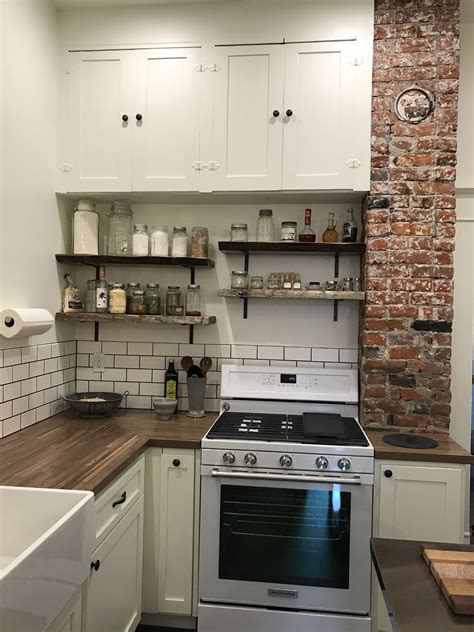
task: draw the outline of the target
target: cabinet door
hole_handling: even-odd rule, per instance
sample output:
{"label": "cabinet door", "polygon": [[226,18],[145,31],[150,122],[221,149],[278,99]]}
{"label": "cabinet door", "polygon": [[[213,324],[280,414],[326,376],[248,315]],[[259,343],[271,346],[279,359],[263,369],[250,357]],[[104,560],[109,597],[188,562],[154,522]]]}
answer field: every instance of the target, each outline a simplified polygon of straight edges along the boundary
{"label": "cabinet door", "polygon": [[[66,130],[68,158],[66,165],[66,187],[68,191],[86,192],[129,191],[131,187],[131,135],[134,122],[132,106],[133,52],[129,51],[70,52],[67,59],[68,69],[68,96]],[[129,117],[127,122],[121,119],[125,115]]]}
{"label": "cabinet door", "polygon": [[[213,161],[207,166],[212,170],[212,189],[217,190],[281,190],[282,120],[283,83],[283,46],[216,47],[217,71],[213,73],[214,87],[214,113],[213,156],[204,160]],[[278,117],[273,116],[274,109],[280,113]]]}
{"label": "cabinet door", "polygon": [[92,562],[101,561],[98,570],[92,570],[88,581],[86,607],[87,632],[127,632],[135,629],[140,619],[141,609],[143,541],[143,495],[123,518],[93,554]]}
{"label": "cabinet door", "polygon": [[[199,189],[199,172],[197,162],[199,158],[200,84],[203,73],[198,72],[198,63],[201,53],[200,49],[182,48],[135,51],[136,87],[135,107],[131,124],[134,129],[133,174],[133,189],[141,191],[192,191]],[[141,120],[136,119],[137,113],[142,116]]]}
{"label": "cabinet door", "polygon": [[47,632],[81,632],[82,628],[81,617],[82,619],[82,588],[77,591],[77,592],[54,622],[47,628]]}
{"label": "cabinet door", "polygon": [[355,89],[355,67],[352,63],[354,42],[326,42],[310,44],[290,44],[285,46],[285,88],[283,130],[283,189],[354,189],[354,169],[350,167],[350,160],[360,160],[360,156],[354,155],[356,149],[355,136],[358,132],[355,125],[356,94]]}
{"label": "cabinet door", "polygon": [[194,517],[194,450],[180,450],[164,449],[161,459],[160,499],[159,556],[158,605],[160,613],[187,615],[191,615],[192,605],[193,557]]}

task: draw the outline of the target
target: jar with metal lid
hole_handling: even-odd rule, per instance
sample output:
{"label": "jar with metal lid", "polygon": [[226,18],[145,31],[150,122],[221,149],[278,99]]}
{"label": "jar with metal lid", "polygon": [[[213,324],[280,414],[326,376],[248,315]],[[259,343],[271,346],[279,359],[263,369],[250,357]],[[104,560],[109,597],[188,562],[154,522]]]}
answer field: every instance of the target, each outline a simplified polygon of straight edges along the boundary
{"label": "jar with metal lid", "polygon": [[133,294],[134,290],[139,289],[140,289],[140,284],[138,283],[129,283],[128,282],[126,291],[127,297],[127,313],[131,313],[131,306]]}
{"label": "jar with metal lid", "polygon": [[209,237],[208,228],[200,226],[196,226],[192,228],[191,237],[191,257],[196,258],[208,258]]}
{"label": "jar with metal lid", "polygon": [[244,242],[248,241],[248,224],[244,223],[232,223],[231,226],[230,237],[230,241]]}
{"label": "jar with metal lid", "polygon": [[108,219],[108,255],[132,255],[133,214],[130,205],[127,201],[116,201],[112,203],[111,212]]}
{"label": "jar with metal lid", "polygon": [[275,290],[279,290],[280,288],[280,280],[279,276],[273,273],[269,275],[267,282],[267,288],[270,289]]}
{"label": "jar with metal lid", "polygon": [[347,277],[343,279],[342,290],[345,291],[352,291],[353,289],[353,280],[351,277]]}
{"label": "jar with metal lid", "polygon": [[173,230],[171,248],[171,257],[186,257],[188,252],[188,237],[186,227],[175,226]]}
{"label": "jar with metal lid", "polygon": [[78,254],[99,255],[99,215],[95,209],[95,204],[87,200],[79,200],[73,214],[73,253]]}
{"label": "jar with metal lid", "polygon": [[330,280],[326,281],[325,286],[326,291],[336,291],[337,289],[337,281],[328,281]]}
{"label": "jar with metal lid", "polygon": [[133,238],[132,236],[133,250],[133,256],[148,256],[149,252],[149,241],[148,228],[146,224],[136,224],[134,227]]}
{"label": "jar with metal lid", "polygon": [[249,285],[249,277],[248,272],[244,271],[232,271],[231,286],[232,289],[248,289]]}
{"label": "jar with metal lid", "polygon": [[186,307],[185,311],[187,316],[201,316],[202,312],[201,303],[201,292],[200,285],[194,284],[190,284],[187,291],[186,296]]}
{"label": "jar with metal lid", "polygon": [[145,294],[143,290],[135,289],[134,288],[133,292],[130,305],[130,313],[140,315],[146,314]]}
{"label": "jar with metal lid", "polygon": [[358,292],[362,291],[361,290],[361,279],[357,277],[353,279],[353,291]]}
{"label": "jar with metal lid", "polygon": [[169,230],[167,226],[153,226],[151,230],[150,237],[150,250],[152,256],[169,256]]}
{"label": "jar with metal lid", "polygon": [[182,311],[181,294],[181,290],[179,286],[168,286],[168,289],[166,299],[166,315],[171,316],[179,315]]}
{"label": "jar with metal lid", "polygon": [[321,283],[318,281],[310,281],[306,287],[308,290],[319,291],[321,290]]}
{"label": "jar with metal lid", "polygon": [[87,286],[85,304],[85,312],[92,313],[96,312],[96,279],[91,280],[87,281]]}
{"label": "jar with metal lid", "polygon": [[126,291],[124,285],[118,283],[114,283],[112,288],[110,292],[109,311],[112,314],[126,314],[126,297],[127,299]]}
{"label": "jar with metal lid", "polygon": [[274,226],[273,213],[271,209],[261,209],[259,212],[259,216],[257,220],[256,237],[256,241],[261,242],[270,242],[274,240]]}
{"label": "jar with metal lid", "polygon": [[296,241],[297,231],[297,222],[291,221],[285,221],[281,223],[281,241],[294,242]]}
{"label": "jar with metal lid", "polygon": [[263,289],[264,287],[263,276],[252,276],[250,280],[250,289]]}
{"label": "jar with metal lid", "polygon": [[160,297],[159,284],[147,284],[145,293],[146,313],[150,315],[159,315],[161,312],[161,299]]}

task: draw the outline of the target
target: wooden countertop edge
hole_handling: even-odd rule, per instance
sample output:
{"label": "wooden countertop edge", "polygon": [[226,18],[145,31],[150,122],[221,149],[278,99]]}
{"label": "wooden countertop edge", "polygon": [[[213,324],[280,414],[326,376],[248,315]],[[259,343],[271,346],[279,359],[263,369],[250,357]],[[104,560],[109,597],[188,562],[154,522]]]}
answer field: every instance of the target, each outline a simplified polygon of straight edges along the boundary
{"label": "wooden countertop edge", "polygon": [[440,443],[436,448],[428,449],[412,449],[393,446],[382,442],[382,438],[387,434],[393,434],[393,432],[379,430],[365,431],[374,448],[374,453],[375,459],[382,460],[419,461],[426,462],[451,463],[470,465],[474,465],[474,455],[471,454],[446,434],[426,433],[422,435],[436,440]]}

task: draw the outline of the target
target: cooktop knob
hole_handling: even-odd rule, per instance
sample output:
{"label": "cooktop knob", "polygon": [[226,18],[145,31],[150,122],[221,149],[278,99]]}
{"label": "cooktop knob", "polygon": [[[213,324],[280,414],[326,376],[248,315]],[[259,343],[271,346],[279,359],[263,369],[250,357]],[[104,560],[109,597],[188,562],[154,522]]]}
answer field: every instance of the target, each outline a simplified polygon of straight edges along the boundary
{"label": "cooktop knob", "polygon": [[244,461],[245,465],[250,466],[252,466],[256,464],[257,460],[257,458],[255,454],[251,453],[247,453],[244,457]]}
{"label": "cooktop knob", "polygon": [[351,463],[350,460],[344,457],[338,460],[338,466],[341,471],[349,471],[351,467]]}
{"label": "cooktop knob", "polygon": [[281,466],[284,468],[290,468],[293,462],[291,456],[285,454],[281,456],[279,461]]}
{"label": "cooktop knob", "polygon": [[317,457],[315,462],[317,469],[322,470],[326,470],[328,466],[328,460],[327,458],[323,456],[318,456],[320,457]]}
{"label": "cooktop knob", "polygon": [[231,452],[225,452],[223,456],[223,461],[226,465],[230,465],[234,464],[235,460],[235,455]]}

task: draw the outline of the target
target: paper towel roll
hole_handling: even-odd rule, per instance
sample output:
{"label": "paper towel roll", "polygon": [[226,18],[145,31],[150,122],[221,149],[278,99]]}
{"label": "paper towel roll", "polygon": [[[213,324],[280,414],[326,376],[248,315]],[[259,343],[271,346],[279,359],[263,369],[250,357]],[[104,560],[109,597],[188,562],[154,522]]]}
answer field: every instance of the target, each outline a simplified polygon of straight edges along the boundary
{"label": "paper towel roll", "polygon": [[0,317],[0,334],[7,338],[18,337],[25,337],[42,334],[51,329],[54,323],[54,318],[46,309],[38,308],[11,308],[2,310]]}

